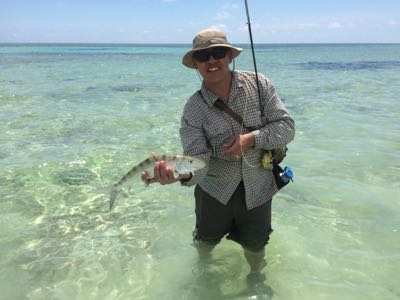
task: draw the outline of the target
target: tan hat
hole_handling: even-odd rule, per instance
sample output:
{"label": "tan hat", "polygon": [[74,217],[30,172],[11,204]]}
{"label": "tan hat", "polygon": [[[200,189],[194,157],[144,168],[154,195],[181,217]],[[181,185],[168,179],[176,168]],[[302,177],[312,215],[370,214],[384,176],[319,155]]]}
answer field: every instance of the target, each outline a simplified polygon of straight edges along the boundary
{"label": "tan hat", "polygon": [[188,51],[183,57],[182,62],[187,67],[195,69],[196,67],[193,60],[193,53],[196,51],[202,50],[214,47],[226,47],[232,49],[233,58],[237,57],[243,49],[234,47],[229,44],[225,35],[221,30],[212,28],[211,28],[200,31],[193,40],[192,46],[192,50]]}

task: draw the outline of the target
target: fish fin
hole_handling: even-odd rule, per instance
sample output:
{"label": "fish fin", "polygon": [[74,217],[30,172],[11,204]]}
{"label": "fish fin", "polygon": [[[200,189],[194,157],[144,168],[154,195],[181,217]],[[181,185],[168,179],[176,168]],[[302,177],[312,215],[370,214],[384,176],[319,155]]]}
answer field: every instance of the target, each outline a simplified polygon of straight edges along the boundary
{"label": "fish fin", "polygon": [[118,190],[114,188],[112,190],[111,188],[110,195],[109,210],[111,211],[114,204],[116,200],[118,194]]}
{"label": "fish fin", "polygon": [[176,170],[175,169],[173,175],[174,173],[174,177],[176,180],[179,176],[179,172]]}

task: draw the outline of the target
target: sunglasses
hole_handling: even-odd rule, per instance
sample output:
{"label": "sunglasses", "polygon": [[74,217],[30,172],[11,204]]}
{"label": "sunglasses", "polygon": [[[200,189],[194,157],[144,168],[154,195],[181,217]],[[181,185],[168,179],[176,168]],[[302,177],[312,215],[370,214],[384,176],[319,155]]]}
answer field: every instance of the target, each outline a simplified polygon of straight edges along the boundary
{"label": "sunglasses", "polygon": [[229,50],[225,47],[216,47],[209,50],[203,50],[197,51],[193,53],[193,58],[199,62],[205,62],[209,60],[211,56],[215,59],[221,59],[225,57],[228,51]]}

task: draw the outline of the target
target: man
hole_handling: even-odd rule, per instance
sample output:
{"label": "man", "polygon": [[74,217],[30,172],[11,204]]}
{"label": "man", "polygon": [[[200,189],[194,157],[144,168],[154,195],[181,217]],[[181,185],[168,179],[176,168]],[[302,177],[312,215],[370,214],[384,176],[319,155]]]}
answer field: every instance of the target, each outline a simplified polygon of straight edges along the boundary
{"label": "man", "polygon": [[[254,72],[249,72],[230,70],[229,65],[240,53],[241,49],[230,45],[224,33],[216,29],[205,29],[197,34],[193,41],[192,49],[185,54],[182,61],[185,66],[197,70],[203,80],[201,89],[191,96],[185,106],[182,117],[180,133],[184,154],[199,158],[206,162],[207,167],[192,174],[184,174],[175,180],[172,170],[168,169],[163,161],[156,162],[153,179],[148,179],[146,173],[142,173],[142,179],[149,183],[169,184],[180,180],[183,185],[190,186],[195,185],[196,215],[196,228],[194,234],[194,240],[200,255],[207,254],[224,236],[242,245],[246,259],[250,266],[250,274],[258,274],[265,265],[265,248],[271,232],[271,200],[277,189],[272,172],[264,169],[262,163],[264,149],[275,149],[285,146],[294,138],[294,123],[281,101],[270,81],[264,75],[258,74],[260,88],[261,102],[259,100],[256,78]],[[215,106],[216,99],[220,99],[245,120],[242,125],[225,112]],[[262,121],[263,115],[269,120],[265,126]],[[248,127],[257,128],[251,131],[243,129]]]}

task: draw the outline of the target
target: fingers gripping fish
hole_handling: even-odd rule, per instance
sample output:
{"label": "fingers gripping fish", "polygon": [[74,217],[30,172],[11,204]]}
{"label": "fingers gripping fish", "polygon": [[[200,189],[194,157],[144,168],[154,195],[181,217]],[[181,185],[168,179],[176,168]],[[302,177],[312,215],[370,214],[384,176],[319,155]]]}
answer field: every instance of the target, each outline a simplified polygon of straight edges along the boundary
{"label": "fingers gripping fish", "polygon": [[152,155],[130,169],[117,183],[112,186],[110,193],[110,211],[114,204],[117,197],[119,191],[126,185],[130,184],[133,178],[139,176],[142,172],[146,171],[149,178],[154,177],[154,164],[158,161],[165,161],[167,167],[173,170],[175,178],[178,178],[179,174],[182,174],[196,171],[205,167],[205,163],[201,160],[197,158],[188,156],[170,155]]}

